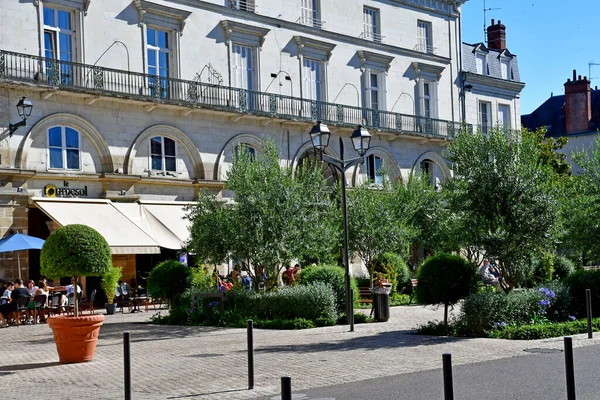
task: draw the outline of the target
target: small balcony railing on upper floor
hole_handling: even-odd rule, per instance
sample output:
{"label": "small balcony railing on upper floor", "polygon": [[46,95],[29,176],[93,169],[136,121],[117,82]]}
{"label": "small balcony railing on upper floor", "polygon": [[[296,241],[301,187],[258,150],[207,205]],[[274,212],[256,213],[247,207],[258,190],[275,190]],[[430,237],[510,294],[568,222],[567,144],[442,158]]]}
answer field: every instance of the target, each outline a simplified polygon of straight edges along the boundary
{"label": "small balcony railing on upper floor", "polygon": [[219,111],[241,113],[260,117],[279,118],[298,121],[313,122],[319,120],[335,126],[352,127],[362,125],[370,129],[385,131],[393,133],[442,138],[451,138],[462,129],[462,124],[455,122],[418,116],[299,98],[272,93],[268,93],[186,80],[63,61],[0,50],[0,80],[20,81],[61,90],[87,93],[97,96],[119,97]]}
{"label": "small balcony railing on upper floor", "polygon": [[508,134],[513,135],[518,134],[522,131],[513,129],[509,126],[496,125],[486,124],[478,124],[472,127],[475,132],[473,133],[481,133],[486,135],[490,133],[490,132],[494,130],[498,130],[508,135]]}
{"label": "small balcony railing on upper floor", "polygon": [[250,12],[255,12],[256,10],[255,0],[229,0],[229,5],[231,8],[243,11]]}
{"label": "small balcony railing on upper floor", "polygon": [[359,38],[371,41],[378,43],[381,43],[384,36],[383,36],[379,33],[371,31],[365,30],[359,36]]}
{"label": "small balcony railing on upper floor", "polygon": [[423,53],[432,54],[436,55],[437,51],[437,48],[427,44],[423,43],[419,43],[412,49]]}
{"label": "small balcony railing on upper floor", "polygon": [[319,29],[324,29],[325,21],[324,21],[320,19],[304,15],[302,15],[296,22],[296,23]]}

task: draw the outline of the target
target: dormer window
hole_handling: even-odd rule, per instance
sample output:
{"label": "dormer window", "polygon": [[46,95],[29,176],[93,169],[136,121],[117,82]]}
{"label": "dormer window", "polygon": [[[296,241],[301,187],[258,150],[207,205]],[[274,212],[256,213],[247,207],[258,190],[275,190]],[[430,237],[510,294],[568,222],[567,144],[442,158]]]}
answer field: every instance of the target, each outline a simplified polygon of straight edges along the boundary
{"label": "dormer window", "polygon": [[508,80],[508,79],[512,80],[513,78],[510,63],[510,59],[501,59],[501,75],[502,79]]}
{"label": "dormer window", "polygon": [[479,53],[481,54],[476,54],[476,63],[477,73],[483,75],[488,75],[489,73],[487,59],[487,55],[483,53]]}

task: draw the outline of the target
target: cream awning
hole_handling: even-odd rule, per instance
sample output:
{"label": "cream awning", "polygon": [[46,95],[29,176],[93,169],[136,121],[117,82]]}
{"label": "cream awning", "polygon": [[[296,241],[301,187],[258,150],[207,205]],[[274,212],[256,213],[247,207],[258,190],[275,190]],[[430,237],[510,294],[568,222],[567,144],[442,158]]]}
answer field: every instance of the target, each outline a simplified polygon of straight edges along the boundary
{"label": "cream awning", "polygon": [[161,252],[158,243],[120,211],[109,200],[59,199],[50,199],[33,197],[33,201],[40,209],[53,220],[62,226],[73,224],[81,224],[89,226],[98,231],[107,241],[113,254],[156,254]]}
{"label": "cream awning", "polygon": [[185,210],[186,206],[195,204],[196,203],[184,202],[160,202],[144,200],[139,200],[139,202],[145,210],[146,210],[151,214],[166,227],[183,243],[187,242],[190,237],[190,232],[189,228],[191,224],[190,221],[183,218],[188,214]]}
{"label": "cream awning", "polygon": [[151,213],[138,203],[120,203],[116,202],[112,204],[129,219],[150,236],[162,247],[175,250],[180,250],[183,246],[183,242],[176,235]]}

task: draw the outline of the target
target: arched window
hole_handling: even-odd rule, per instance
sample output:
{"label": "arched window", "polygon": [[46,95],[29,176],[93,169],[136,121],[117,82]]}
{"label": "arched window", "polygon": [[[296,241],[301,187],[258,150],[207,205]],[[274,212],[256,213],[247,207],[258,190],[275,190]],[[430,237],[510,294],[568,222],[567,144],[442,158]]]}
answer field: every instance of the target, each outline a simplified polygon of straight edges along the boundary
{"label": "arched window", "polygon": [[240,156],[241,154],[245,154],[249,155],[251,160],[254,160],[256,156],[256,149],[250,145],[245,143],[239,143],[235,148],[235,153],[236,157]]}
{"label": "arched window", "polygon": [[150,147],[151,167],[152,171],[167,172],[177,172],[177,147],[175,141],[167,137],[157,136],[150,139]]}
{"label": "arched window", "polygon": [[366,160],[366,166],[367,174],[369,181],[374,183],[378,185],[383,185],[383,175],[384,162],[382,158],[375,155],[369,155]]}
{"label": "arched window", "polygon": [[438,189],[439,181],[439,173],[438,169],[433,161],[429,159],[426,159],[422,161],[420,166],[422,175],[428,176],[430,185],[435,186],[436,189]]}
{"label": "arched window", "polygon": [[323,176],[328,186],[333,186],[338,178],[338,172],[334,167],[327,163],[323,161],[322,154],[323,154],[321,150],[315,148],[311,148],[302,155],[298,161],[298,167],[301,168],[307,165],[314,165],[314,163],[319,163],[321,166],[323,172]]}
{"label": "arched window", "polygon": [[49,169],[70,170],[81,170],[81,141],[80,133],[76,130],[67,126],[56,126],[48,129],[48,163]]}

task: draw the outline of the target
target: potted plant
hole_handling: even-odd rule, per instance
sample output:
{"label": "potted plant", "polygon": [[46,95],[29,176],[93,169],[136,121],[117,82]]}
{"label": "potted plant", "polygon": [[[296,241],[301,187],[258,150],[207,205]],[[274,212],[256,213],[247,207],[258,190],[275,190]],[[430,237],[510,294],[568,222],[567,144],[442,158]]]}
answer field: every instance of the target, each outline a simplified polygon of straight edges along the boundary
{"label": "potted plant", "polygon": [[85,362],[93,359],[100,327],[104,319],[104,315],[98,314],[79,316],[77,288],[78,278],[82,276],[104,276],[108,271],[111,264],[111,252],[108,244],[101,234],[92,228],[84,225],[75,224],[62,227],[53,232],[44,243],[40,256],[41,273],[46,276],[65,277],[73,277],[75,282],[74,293],[74,316],[66,315],[55,316],[48,318],[48,325],[53,331],[59,357],[61,363]]}
{"label": "potted plant", "polygon": [[105,305],[107,315],[113,315],[116,310],[116,303],[114,303],[114,299],[116,294],[117,285],[122,275],[122,267],[110,266],[107,273],[104,274],[102,278],[101,286],[105,293],[107,298],[107,302]]}

